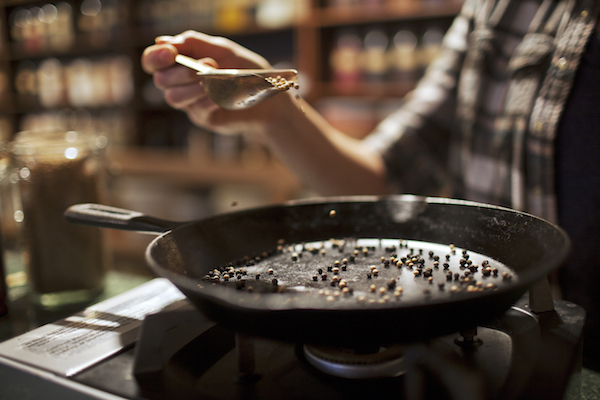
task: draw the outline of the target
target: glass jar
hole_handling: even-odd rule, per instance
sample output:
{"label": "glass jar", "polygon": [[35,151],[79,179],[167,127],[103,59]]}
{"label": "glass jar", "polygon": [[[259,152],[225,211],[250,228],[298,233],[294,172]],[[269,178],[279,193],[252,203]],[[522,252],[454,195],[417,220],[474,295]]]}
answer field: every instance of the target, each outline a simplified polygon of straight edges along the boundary
{"label": "glass jar", "polygon": [[100,293],[104,286],[107,258],[103,232],[98,229],[70,224],[64,219],[64,211],[73,204],[87,202],[102,203],[105,195],[105,183],[102,155],[106,142],[104,137],[79,132],[54,130],[50,131],[27,131],[18,133],[10,145],[11,169],[9,178],[12,203],[12,216],[16,230],[16,246],[26,274],[30,292],[35,303],[47,308],[54,308],[70,304],[87,303]]}

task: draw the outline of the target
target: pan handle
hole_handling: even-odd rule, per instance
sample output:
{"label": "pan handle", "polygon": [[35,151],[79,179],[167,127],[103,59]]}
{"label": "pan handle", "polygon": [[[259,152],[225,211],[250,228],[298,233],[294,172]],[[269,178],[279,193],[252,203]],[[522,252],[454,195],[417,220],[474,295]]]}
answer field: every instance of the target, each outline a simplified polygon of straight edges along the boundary
{"label": "pan handle", "polygon": [[141,233],[158,234],[166,232],[186,223],[160,219],[146,215],[140,212],[132,211],[120,208],[97,204],[89,203],[73,205],[66,210],[64,214],[68,222],[77,224],[108,228],[141,232]]}

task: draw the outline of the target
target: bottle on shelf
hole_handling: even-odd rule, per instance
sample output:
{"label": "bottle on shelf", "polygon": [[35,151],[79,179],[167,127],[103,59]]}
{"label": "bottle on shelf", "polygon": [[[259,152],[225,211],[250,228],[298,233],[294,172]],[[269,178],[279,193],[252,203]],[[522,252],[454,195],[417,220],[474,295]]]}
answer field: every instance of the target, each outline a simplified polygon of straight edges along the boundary
{"label": "bottle on shelf", "polygon": [[332,76],[332,80],[337,89],[342,91],[351,90],[357,87],[362,78],[360,60],[362,48],[362,41],[355,29],[343,29],[336,36],[335,42],[329,59]]}
{"label": "bottle on shelf", "polygon": [[419,67],[420,67],[417,50],[418,43],[418,39],[415,33],[410,28],[402,28],[395,33],[388,53],[388,57],[390,69],[390,79],[396,82],[413,81],[417,79],[419,74]]}
{"label": "bottle on shelf", "polygon": [[387,56],[386,58],[389,40],[385,32],[379,28],[372,28],[364,35],[361,57],[362,77],[367,82],[381,82],[386,81],[388,69]]}

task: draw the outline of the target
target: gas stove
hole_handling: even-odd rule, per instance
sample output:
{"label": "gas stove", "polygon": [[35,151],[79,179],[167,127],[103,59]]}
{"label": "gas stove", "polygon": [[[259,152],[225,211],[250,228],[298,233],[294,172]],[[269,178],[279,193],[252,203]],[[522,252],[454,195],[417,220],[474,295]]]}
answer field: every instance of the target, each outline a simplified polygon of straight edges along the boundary
{"label": "gas stove", "polygon": [[[173,297],[173,304],[162,311],[148,313],[138,327],[122,336],[121,347],[64,374],[45,365],[36,365],[35,361],[23,360],[0,347],[0,398],[9,398],[6,393],[19,394],[20,398],[71,399],[326,399],[402,398],[407,399],[551,399],[578,398],[581,363],[582,333],[586,313],[574,303],[554,300],[555,311],[537,314],[531,313],[524,299],[488,324],[417,343],[367,343],[359,348],[332,348],[307,344],[288,343],[242,335],[209,320],[186,300]],[[25,341],[15,337],[10,345],[19,346]]]}

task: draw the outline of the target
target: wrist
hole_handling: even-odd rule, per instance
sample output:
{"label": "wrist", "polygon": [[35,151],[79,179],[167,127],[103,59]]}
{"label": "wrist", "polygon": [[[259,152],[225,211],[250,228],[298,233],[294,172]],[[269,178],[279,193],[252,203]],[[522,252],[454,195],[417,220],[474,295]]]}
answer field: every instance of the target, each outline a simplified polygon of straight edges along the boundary
{"label": "wrist", "polygon": [[292,132],[298,125],[299,119],[305,119],[305,111],[309,107],[295,89],[291,89],[274,97],[265,103],[267,110],[264,118],[265,124],[265,133],[268,135],[282,135],[286,132]]}

